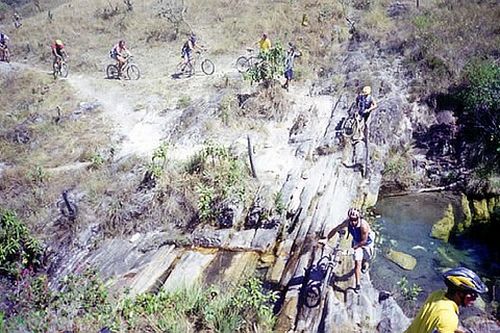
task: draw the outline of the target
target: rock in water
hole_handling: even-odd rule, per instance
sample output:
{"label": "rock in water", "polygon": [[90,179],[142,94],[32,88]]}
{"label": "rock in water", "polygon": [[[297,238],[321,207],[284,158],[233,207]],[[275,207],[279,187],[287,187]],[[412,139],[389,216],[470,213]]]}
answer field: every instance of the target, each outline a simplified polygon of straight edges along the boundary
{"label": "rock in water", "polygon": [[386,254],[385,252],[385,257],[396,264],[402,268],[406,270],[413,270],[415,267],[417,263],[416,258],[408,254],[398,251],[392,249],[388,249],[390,250]]}

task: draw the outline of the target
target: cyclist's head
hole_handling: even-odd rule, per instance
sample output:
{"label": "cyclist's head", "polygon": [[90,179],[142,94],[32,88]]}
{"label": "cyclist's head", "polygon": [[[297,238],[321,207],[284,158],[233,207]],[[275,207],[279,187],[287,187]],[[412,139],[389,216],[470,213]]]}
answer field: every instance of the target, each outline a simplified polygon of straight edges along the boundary
{"label": "cyclist's head", "polygon": [[56,38],[55,43],[57,46],[62,46],[63,44],[62,40],[58,39],[57,40]]}
{"label": "cyclist's head", "polygon": [[120,40],[118,44],[119,44],[120,47],[124,47],[126,43],[125,40]]}
{"label": "cyclist's head", "polygon": [[451,289],[479,294],[487,293],[488,289],[476,273],[467,268],[463,267],[459,267],[447,271],[442,275],[446,285]]}
{"label": "cyclist's head", "polygon": [[348,216],[349,220],[353,221],[357,221],[361,216],[361,213],[359,209],[353,207],[348,210]]}
{"label": "cyclist's head", "polygon": [[262,39],[267,39],[268,35],[267,37],[267,33],[264,32],[262,35]]}
{"label": "cyclist's head", "polygon": [[369,86],[365,86],[364,88],[363,86],[362,93],[364,95],[370,95],[371,93],[371,87]]}

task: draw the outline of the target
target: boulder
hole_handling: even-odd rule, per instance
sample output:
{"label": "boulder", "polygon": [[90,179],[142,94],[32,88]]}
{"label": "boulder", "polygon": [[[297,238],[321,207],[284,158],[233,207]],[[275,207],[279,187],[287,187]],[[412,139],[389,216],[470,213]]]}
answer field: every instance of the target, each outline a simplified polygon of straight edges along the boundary
{"label": "boulder", "polygon": [[406,270],[413,270],[415,267],[417,263],[416,258],[408,254],[398,251],[391,249],[390,249],[385,253],[385,257],[396,264],[402,268]]}
{"label": "boulder", "polygon": [[447,242],[449,238],[451,232],[455,224],[454,214],[452,205],[448,203],[448,206],[443,217],[433,225],[431,232],[431,237],[443,240],[443,241]]}

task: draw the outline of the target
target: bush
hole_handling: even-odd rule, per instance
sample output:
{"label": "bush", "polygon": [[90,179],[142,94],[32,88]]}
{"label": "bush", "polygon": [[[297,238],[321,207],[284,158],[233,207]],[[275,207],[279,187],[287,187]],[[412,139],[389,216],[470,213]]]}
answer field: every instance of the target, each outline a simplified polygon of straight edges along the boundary
{"label": "bush", "polygon": [[37,239],[32,236],[25,224],[20,221],[13,212],[0,209],[0,273],[16,278],[20,277],[22,271],[28,268],[39,266],[42,253],[42,247]]}
{"label": "bush", "polygon": [[269,50],[269,52],[262,53],[262,51],[259,55],[259,61],[244,74],[244,78],[252,83],[263,83],[268,86],[272,84],[272,82],[280,76],[283,75],[284,69],[285,52],[279,40],[274,47]]}
{"label": "bush", "polygon": [[460,115],[459,120],[461,127],[460,135],[466,145],[463,149],[465,159],[473,166],[479,166],[489,169],[493,168],[500,163],[500,128],[498,125],[500,122],[500,66],[494,62],[489,60],[475,60],[465,67],[462,76],[462,86],[458,93],[458,99],[463,103],[463,109]]}

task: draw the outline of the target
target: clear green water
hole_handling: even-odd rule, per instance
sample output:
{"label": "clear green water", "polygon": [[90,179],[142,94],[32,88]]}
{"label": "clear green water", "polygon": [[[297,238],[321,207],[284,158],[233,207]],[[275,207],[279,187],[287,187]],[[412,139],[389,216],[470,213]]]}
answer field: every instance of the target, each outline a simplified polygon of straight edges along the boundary
{"label": "clear green water", "polygon": [[[373,283],[377,288],[397,293],[398,289],[397,283],[404,275],[411,284],[415,283],[424,289],[418,298],[416,306],[422,303],[430,291],[445,287],[439,274],[446,269],[462,265],[470,268],[483,275],[500,275],[500,263],[492,263],[485,248],[472,241],[463,240],[455,246],[430,237],[432,225],[438,220],[442,218],[449,204],[459,208],[459,197],[449,194],[442,194],[431,193],[380,199],[376,207],[377,218],[374,227],[379,233],[381,242],[377,249],[377,255],[370,270]],[[383,252],[389,247],[414,256],[417,260],[417,265],[413,271],[404,270],[384,257]]]}

